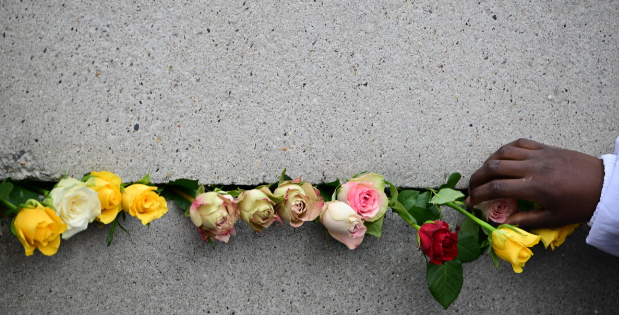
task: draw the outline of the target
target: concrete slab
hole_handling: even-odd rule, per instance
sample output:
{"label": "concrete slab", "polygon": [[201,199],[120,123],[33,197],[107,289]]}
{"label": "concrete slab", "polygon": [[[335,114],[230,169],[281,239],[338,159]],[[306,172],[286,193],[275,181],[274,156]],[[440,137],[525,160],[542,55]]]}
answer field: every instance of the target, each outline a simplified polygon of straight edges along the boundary
{"label": "concrete slab", "polygon": [[[154,314],[365,314],[612,314],[619,304],[616,298],[619,260],[585,244],[586,231],[577,231],[559,248],[552,252],[538,247],[533,258],[526,265],[522,274],[514,274],[507,262],[500,263],[501,273],[497,272],[487,254],[474,263],[464,265],[465,280],[461,295],[447,311],[443,311],[427,289],[424,258],[415,246],[415,233],[405,222],[391,213],[387,215],[383,238],[377,239],[368,235],[358,249],[351,251],[333,239],[329,240],[321,226],[308,223],[294,231],[290,226],[274,226],[256,235],[243,223],[228,244],[218,244],[215,250],[202,241],[189,219],[170,202],[170,212],[147,228],[134,219],[128,219],[125,225],[131,233],[131,238],[119,231],[111,247],[106,247],[107,229],[91,228],[63,243],[56,256],[46,257],[37,252],[34,256],[24,257],[22,246],[15,237],[2,237],[0,249],[0,314],[31,314],[43,312],[49,314],[117,314],[121,313]],[[0,220],[0,232],[9,236],[8,220]],[[461,219],[447,211],[449,222]]]}
{"label": "concrete slab", "polygon": [[[283,167],[315,184],[367,170],[380,173],[397,185],[409,187],[439,186],[453,170],[468,176],[499,146],[522,136],[595,155],[612,152],[619,115],[617,19],[619,4],[611,1],[581,2],[566,1],[548,2],[463,1],[453,2],[332,2],[78,1],[47,1],[0,2],[0,164],[0,177],[54,180],[63,174],[78,175],[94,170],[113,170],[126,181],[137,180],[149,169],[155,182],[192,177],[206,184],[256,184],[275,181]],[[319,225],[307,224],[295,232],[289,227],[273,227],[256,236],[242,223],[237,237],[213,250],[201,240],[181,211],[170,204],[170,212],[146,229],[136,220],[126,221],[132,237],[118,233],[113,245],[106,248],[107,229],[92,228],[63,243],[57,255],[25,257],[18,241],[10,235],[8,219],[0,219],[0,313],[152,313],[271,314],[275,313],[348,314],[497,314],[609,314],[618,308],[617,259],[584,244],[587,229],[578,231],[556,252],[538,250],[521,275],[513,274],[504,262],[498,274],[487,257],[466,266],[464,291],[448,311],[443,311],[426,289],[424,260],[414,247],[415,233],[398,218],[388,213],[382,239],[369,236],[354,252],[327,237]]]}
{"label": "concrete slab", "polygon": [[493,150],[522,136],[596,155],[612,151],[619,115],[617,16],[619,5],[611,1],[585,3],[567,1],[523,3],[498,1],[430,2],[302,1],[296,3],[272,1],[207,2],[157,1],[22,1],[1,4],[0,54],[0,87],[1,177],[55,179],[63,173],[80,175],[93,170],[113,170],[126,180],[137,180],[149,169],[156,183],[189,176],[205,183],[252,184],[274,181],[284,167],[314,184],[366,170],[379,172],[397,185],[417,187],[438,186],[452,170],[469,176]]}

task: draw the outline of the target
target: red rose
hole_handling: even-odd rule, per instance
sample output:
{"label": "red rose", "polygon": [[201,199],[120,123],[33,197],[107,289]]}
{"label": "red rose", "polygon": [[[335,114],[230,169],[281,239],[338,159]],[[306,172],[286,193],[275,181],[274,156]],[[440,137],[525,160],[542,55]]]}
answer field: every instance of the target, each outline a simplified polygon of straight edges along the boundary
{"label": "red rose", "polygon": [[430,258],[430,262],[439,265],[447,261],[454,260],[458,253],[458,233],[452,233],[449,229],[448,223],[438,220],[433,223],[427,223],[422,225],[418,233],[421,250]]}

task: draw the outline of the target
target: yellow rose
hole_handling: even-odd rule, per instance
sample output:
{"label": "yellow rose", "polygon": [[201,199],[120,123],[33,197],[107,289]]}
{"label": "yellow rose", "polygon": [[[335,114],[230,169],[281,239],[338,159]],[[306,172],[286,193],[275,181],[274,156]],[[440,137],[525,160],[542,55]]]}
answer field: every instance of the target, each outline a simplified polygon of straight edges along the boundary
{"label": "yellow rose", "polygon": [[168,210],[166,199],[157,194],[154,190],[157,190],[157,187],[140,184],[134,184],[124,189],[122,196],[122,207],[124,211],[141,220],[144,226],[152,221],[152,220],[157,219],[164,215]]}
{"label": "yellow rose", "polygon": [[107,224],[111,223],[122,209],[121,200],[121,193],[120,188],[121,182],[121,178],[114,174],[106,171],[101,172],[93,172],[89,175],[92,176],[86,181],[86,185],[98,193],[98,198],[101,204],[101,215],[95,219],[103,224]]}
{"label": "yellow rose", "polygon": [[13,226],[19,240],[24,247],[26,256],[32,255],[36,247],[45,255],[48,256],[54,255],[57,251],[60,244],[61,234],[67,230],[67,225],[63,223],[53,210],[33,200],[29,200],[26,205],[17,215],[13,223]]}
{"label": "yellow rose", "polygon": [[572,233],[580,224],[573,224],[558,228],[547,228],[532,230],[531,232],[540,236],[545,248],[546,248],[550,245],[553,251],[557,247],[564,243],[566,237]]}
{"label": "yellow rose", "polygon": [[534,235],[515,227],[512,228],[501,226],[493,231],[491,236],[493,248],[498,257],[512,264],[514,272],[521,273],[525,264],[533,254],[529,248],[540,242],[540,236]]}

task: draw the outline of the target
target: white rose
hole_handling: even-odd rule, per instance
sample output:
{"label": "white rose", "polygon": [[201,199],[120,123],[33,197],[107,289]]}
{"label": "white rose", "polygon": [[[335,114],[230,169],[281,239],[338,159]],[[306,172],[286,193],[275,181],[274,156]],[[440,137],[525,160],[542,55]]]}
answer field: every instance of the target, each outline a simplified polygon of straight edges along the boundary
{"label": "white rose", "polygon": [[68,178],[60,181],[54,189],[49,193],[52,200],[52,204],[57,214],[67,226],[67,230],[62,235],[62,239],[68,239],[75,234],[86,229],[89,223],[93,222],[97,217],[101,215],[101,205],[98,197],[98,193],[86,186],[86,184],[73,178]]}

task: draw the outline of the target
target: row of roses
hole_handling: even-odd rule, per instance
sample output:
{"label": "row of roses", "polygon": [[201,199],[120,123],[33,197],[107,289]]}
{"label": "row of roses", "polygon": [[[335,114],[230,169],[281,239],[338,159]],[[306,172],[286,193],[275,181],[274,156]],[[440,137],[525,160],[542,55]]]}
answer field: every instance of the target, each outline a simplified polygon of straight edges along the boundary
{"label": "row of roses", "polygon": [[[418,246],[429,260],[427,267],[429,289],[435,298],[446,308],[458,297],[463,277],[462,264],[476,260],[486,248],[498,267],[498,257],[509,262],[516,273],[521,273],[525,264],[533,254],[530,248],[541,241],[555,250],[578,225],[572,225],[558,229],[541,229],[528,232],[513,226],[502,224],[507,217],[519,211],[526,211],[526,205],[520,208],[518,200],[496,200],[482,203],[470,211],[465,210],[464,194],[454,188],[461,176],[456,172],[437,190],[429,189],[424,192],[398,189],[378,174],[359,174],[341,185],[339,180],[316,187],[298,178],[293,180],[285,175],[285,169],[273,192],[268,184],[253,189],[224,191],[217,188],[208,192],[194,180],[181,179],[162,185],[161,189],[150,184],[148,175],[138,182],[123,184],[119,177],[107,171],[87,173],[81,181],[73,178],[63,179],[50,191],[37,189],[45,197],[40,203],[37,198],[29,199],[18,207],[9,202],[9,195],[18,195],[17,185],[13,193],[10,181],[0,183],[0,202],[10,209],[3,214],[17,214],[10,228],[24,246],[27,255],[31,255],[36,247],[46,256],[57,253],[61,238],[65,240],[86,229],[89,223],[111,224],[108,247],[117,224],[124,230],[118,218],[126,213],[140,219],[145,226],[168,211],[165,198],[174,200],[195,225],[202,239],[214,245],[216,240],[227,243],[236,233],[235,226],[240,218],[258,234],[277,220],[282,225],[284,220],[296,229],[309,221],[322,224],[331,236],[352,250],[360,245],[366,234],[381,237],[384,217],[389,207],[417,231]],[[465,215],[465,220],[455,230],[442,220],[441,206],[452,208]],[[384,191],[389,184],[389,198]],[[25,189],[18,192],[23,199]]]}
{"label": "row of roses", "polygon": [[88,225],[96,221],[99,225],[112,224],[114,228],[119,223],[118,219],[120,214],[127,213],[139,219],[145,225],[167,213],[168,209],[166,200],[157,193],[157,187],[149,185],[149,175],[137,182],[123,185],[121,178],[109,171],[87,173],[80,181],[74,178],[62,178],[50,192],[40,188],[34,188],[45,197],[41,202],[38,198],[32,198],[18,202],[19,206],[14,205],[8,198],[13,190],[18,191],[23,196],[24,190],[15,186],[9,181],[4,181],[0,187],[0,200],[9,210],[4,214],[17,213],[11,224],[11,230],[24,247],[26,256],[31,256],[36,248],[46,256],[54,255],[58,250],[61,239],[67,240],[76,234],[87,229]]}

